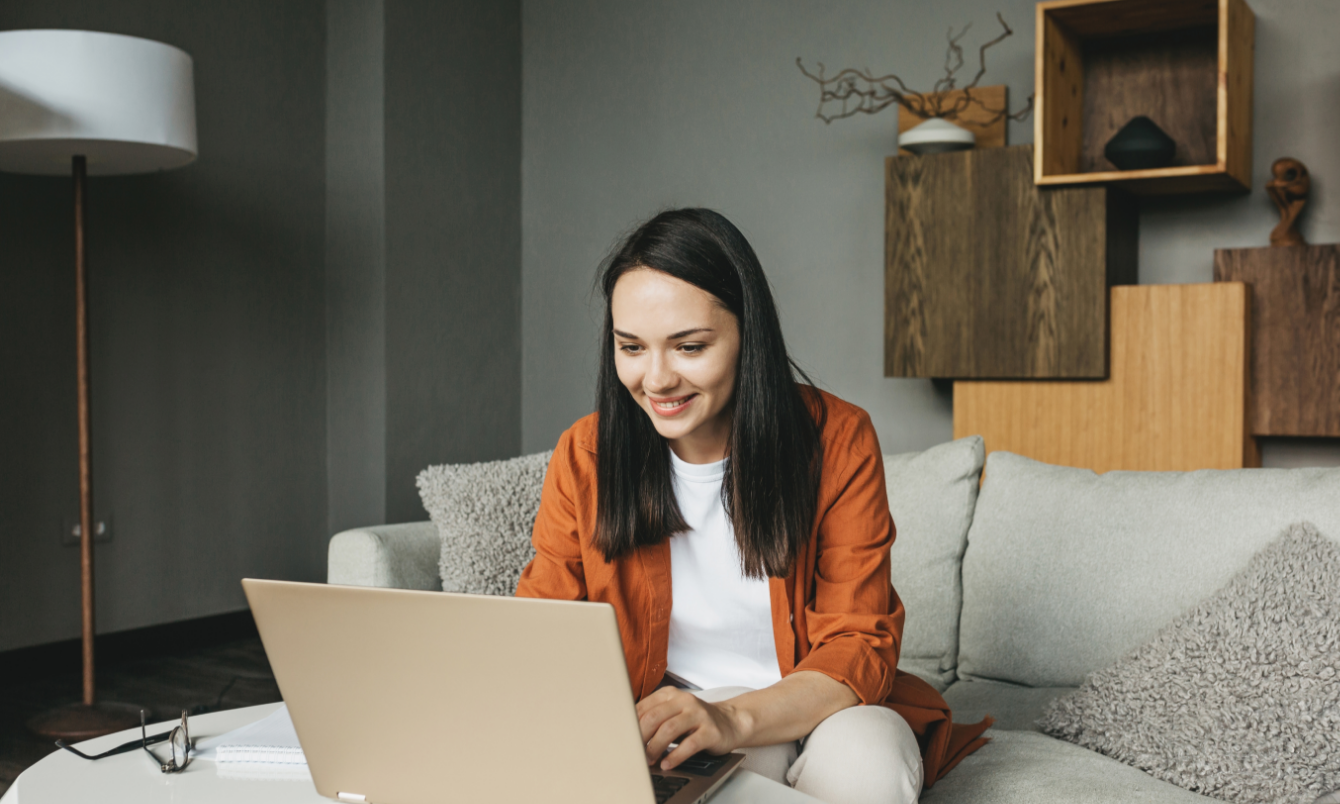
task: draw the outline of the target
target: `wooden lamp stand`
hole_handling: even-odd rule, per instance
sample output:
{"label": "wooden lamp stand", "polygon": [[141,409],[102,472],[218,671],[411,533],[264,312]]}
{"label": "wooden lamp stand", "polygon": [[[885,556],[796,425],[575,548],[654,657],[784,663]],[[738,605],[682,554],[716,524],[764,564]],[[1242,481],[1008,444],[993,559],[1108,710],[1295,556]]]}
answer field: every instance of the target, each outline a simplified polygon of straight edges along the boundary
{"label": "wooden lamp stand", "polygon": [[140,706],[97,701],[94,666],[95,614],[93,548],[94,523],[93,516],[89,358],[88,297],[84,224],[87,169],[85,156],[73,156],[75,243],[77,366],[79,461],[82,643],[82,703],[61,707],[39,714],[28,721],[27,728],[40,736],[74,742],[133,727],[140,722]]}

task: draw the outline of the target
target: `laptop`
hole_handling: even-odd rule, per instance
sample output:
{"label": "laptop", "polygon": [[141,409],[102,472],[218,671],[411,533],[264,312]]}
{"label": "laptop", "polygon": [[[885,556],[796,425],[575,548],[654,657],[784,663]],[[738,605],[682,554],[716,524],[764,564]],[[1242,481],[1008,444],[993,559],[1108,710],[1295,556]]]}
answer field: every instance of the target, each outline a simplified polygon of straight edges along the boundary
{"label": "laptop", "polygon": [[718,757],[700,753],[670,772],[648,767],[613,607],[603,604],[245,579],[242,583],[276,679],[291,716],[318,793],[342,801],[382,804],[425,804],[446,801],[545,804],[696,804],[711,795],[744,758],[738,752]]}

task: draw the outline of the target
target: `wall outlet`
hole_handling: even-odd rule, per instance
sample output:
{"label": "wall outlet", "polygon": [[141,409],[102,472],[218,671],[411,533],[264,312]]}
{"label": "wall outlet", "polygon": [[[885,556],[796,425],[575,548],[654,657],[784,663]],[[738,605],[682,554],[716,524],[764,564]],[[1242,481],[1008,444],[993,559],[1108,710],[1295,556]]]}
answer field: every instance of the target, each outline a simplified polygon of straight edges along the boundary
{"label": "wall outlet", "polygon": [[[77,519],[63,520],[61,528],[61,540],[63,545],[79,546],[81,534],[81,526]],[[110,516],[99,520],[95,520],[94,535],[94,543],[109,542],[112,537],[112,524]]]}

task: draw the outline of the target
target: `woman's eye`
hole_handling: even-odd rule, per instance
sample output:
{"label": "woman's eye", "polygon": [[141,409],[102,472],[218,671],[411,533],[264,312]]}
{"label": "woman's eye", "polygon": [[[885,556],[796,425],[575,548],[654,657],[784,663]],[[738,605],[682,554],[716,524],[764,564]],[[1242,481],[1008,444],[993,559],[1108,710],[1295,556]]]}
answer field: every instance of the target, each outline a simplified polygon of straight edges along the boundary
{"label": "woman's eye", "polygon": [[702,352],[705,348],[705,344],[684,344],[679,348],[683,351],[690,354],[696,354]]}
{"label": "woman's eye", "polygon": [[642,348],[636,344],[623,344],[618,348],[626,354],[637,354]]}

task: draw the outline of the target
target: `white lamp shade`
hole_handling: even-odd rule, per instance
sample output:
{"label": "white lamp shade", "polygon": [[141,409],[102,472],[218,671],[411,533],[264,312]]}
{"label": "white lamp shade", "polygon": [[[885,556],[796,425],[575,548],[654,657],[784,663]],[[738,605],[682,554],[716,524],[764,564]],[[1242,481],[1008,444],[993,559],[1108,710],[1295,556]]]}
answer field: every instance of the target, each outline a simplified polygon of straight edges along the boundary
{"label": "white lamp shade", "polygon": [[0,171],[34,174],[70,175],[72,156],[86,156],[89,176],[153,172],[183,166],[196,159],[197,149],[192,58],[180,49],[148,39],[106,33],[69,30],[23,30],[0,32]]}

